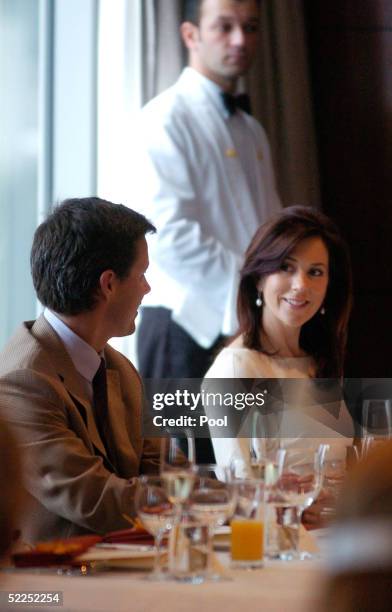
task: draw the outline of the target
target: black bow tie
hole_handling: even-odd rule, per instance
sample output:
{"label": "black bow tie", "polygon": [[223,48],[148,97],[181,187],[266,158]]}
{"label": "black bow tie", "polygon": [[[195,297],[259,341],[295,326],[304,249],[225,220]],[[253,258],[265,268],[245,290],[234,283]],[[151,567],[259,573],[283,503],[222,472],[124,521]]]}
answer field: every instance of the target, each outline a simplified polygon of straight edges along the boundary
{"label": "black bow tie", "polygon": [[251,115],[251,108],[250,99],[248,94],[241,94],[234,96],[223,91],[221,94],[224,105],[229,114],[232,115],[236,112],[237,109],[241,109]]}

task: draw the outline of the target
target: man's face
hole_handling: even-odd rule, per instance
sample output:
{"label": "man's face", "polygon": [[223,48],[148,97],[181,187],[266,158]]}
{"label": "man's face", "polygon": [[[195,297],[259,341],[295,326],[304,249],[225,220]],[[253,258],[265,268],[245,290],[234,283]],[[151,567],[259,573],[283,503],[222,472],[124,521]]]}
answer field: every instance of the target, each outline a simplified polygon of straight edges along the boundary
{"label": "man's face", "polygon": [[202,3],[199,26],[188,24],[192,35],[185,42],[190,50],[190,65],[197,70],[227,90],[232,89],[237,79],[248,71],[257,49],[259,28],[260,13],[258,4],[256,0],[244,0],[240,2],[233,0],[206,0]]}
{"label": "man's face", "polygon": [[135,320],[137,313],[139,307],[145,294],[150,291],[150,287],[145,277],[145,273],[149,264],[147,242],[143,236],[138,242],[136,246],[136,258],[126,278],[122,280],[116,277],[113,283],[113,294],[111,298],[108,313],[112,332],[110,336],[125,336],[131,334],[135,331]]}

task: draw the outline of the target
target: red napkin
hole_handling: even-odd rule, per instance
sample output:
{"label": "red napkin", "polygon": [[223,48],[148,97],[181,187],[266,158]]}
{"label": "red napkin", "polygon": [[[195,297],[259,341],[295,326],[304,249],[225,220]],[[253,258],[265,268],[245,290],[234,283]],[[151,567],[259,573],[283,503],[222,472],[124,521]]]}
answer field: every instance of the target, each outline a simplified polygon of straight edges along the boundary
{"label": "red napkin", "polygon": [[56,565],[67,565],[77,556],[83,553],[89,548],[102,541],[102,537],[97,535],[85,535],[71,538],[38,543],[34,549],[30,551],[16,553],[11,556],[16,567],[40,567]]}
{"label": "red napkin", "polygon": [[152,545],[154,544],[154,540],[153,536],[143,529],[138,527],[134,528],[120,530],[108,533],[103,538],[103,542],[107,543],[118,544],[129,544]]}

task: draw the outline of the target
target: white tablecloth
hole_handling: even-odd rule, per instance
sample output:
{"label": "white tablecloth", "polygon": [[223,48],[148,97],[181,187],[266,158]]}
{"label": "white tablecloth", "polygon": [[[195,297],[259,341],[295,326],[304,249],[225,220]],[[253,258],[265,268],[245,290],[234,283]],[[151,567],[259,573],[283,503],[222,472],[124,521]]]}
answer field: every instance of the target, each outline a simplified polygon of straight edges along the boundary
{"label": "white tablecloth", "polygon": [[303,562],[271,562],[261,569],[228,571],[233,578],[232,582],[208,583],[197,585],[180,584],[173,582],[154,583],[143,581],[141,573],[129,572],[104,573],[82,577],[27,573],[11,574],[2,574],[0,590],[9,592],[24,591],[63,591],[63,607],[44,606],[6,607],[3,602],[1,610],[22,610],[69,612],[120,612],[129,610],[133,612],[236,612],[244,610],[251,612],[261,610],[265,612],[313,612],[320,609],[323,595],[323,572],[321,562],[305,561]]}

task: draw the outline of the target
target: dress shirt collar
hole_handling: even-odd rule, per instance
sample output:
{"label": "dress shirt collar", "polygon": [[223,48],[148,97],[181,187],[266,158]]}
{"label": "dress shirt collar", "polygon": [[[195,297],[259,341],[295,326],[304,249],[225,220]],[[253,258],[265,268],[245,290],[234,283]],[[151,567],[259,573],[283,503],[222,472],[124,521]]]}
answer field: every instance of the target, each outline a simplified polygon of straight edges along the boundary
{"label": "dress shirt collar", "polygon": [[230,115],[224,104],[223,100],[221,95],[224,91],[219,85],[196,70],[188,66],[183,70],[183,76],[188,82],[192,82],[197,85],[202,87],[209,97],[214,100],[215,105],[218,107],[219,111],[223,114],[225,118],[230,118]]}
{"label": "dress shirt collar", "polygon": [[55,314],[46,307],[44,313],[45,318],[60,338],[69,354],[76,369],[87,381],[91,383],[100,365],[101,357],[92,347],[76,334]]}

